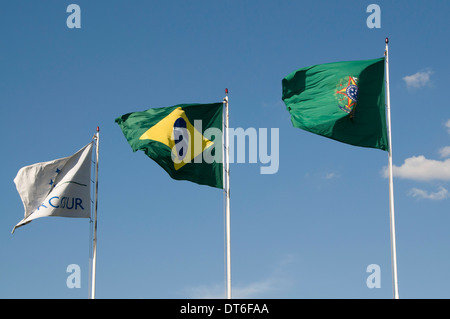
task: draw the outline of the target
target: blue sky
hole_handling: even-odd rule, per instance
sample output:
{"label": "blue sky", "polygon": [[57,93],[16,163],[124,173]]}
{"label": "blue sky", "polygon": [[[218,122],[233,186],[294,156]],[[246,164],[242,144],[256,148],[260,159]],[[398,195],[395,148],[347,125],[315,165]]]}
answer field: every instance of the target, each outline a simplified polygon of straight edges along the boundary
{"label": "blue sky", "polygon": [[[101,126],[98,232],[97,298],[224,298],[225,292],[223,195],[220,190],[184,181],[174,181],[159,166],[141,152],[133,153],[113,119],[129,112],[184,103],[222,102],[226,86],[229,90],[231,128],[279,128],[279,171],[273,175],[260,175],[260,163],[236,163],[231,165],[231,251],[233,296],[237,298],[392,298],[389,222],[388,180],[383,173],[389,159],[386,152],[343,144],[293,128],[281,97],[281,78],[300,67],[329,62],[383,57],[385,36],[389,37],[395,205],[399,288],[401,298],[449,298],[450,270],[450,213],[448,209],[450,197],[450,115],[446,91],[449,86],[448,1],[190,1],[5,1],[0,2],[0,102],[3,120],[2,130],[0,246],[0,298],[87,298],[89,282],[89,221],[84,219],[40,218],[10,234],[13,226],[23,218],[23,207],[13,181],[20,167],[71,155],[91,140],[97,126]],[[81,29],[68,29],[66,7],[73,2],[81,7]],[[381,28],[368,28],[366,7],[373,2],[381,8]],[[66,268],[73,263],[81,268],[81,288],[68,289]],[[368,265],[380,265],[381,288],[367,288]]]}

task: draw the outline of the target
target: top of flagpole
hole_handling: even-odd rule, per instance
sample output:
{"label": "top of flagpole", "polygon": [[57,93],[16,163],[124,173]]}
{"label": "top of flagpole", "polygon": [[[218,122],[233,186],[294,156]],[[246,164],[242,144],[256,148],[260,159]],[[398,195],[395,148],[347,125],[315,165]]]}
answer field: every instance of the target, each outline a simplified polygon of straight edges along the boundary
{"label": "top of flagpole", "polygon": [[389,43],[389,39],[387,36],[385,39],[385,43],[388,44]]}
{"label": "top of flagpole", "polygon": [[99,132],[99,127],[98,125],[96,131]]}
{"label": "top of flagpole", "polygon": [[225,88],[225,95],[224,102],[228,103],[228,88]]}

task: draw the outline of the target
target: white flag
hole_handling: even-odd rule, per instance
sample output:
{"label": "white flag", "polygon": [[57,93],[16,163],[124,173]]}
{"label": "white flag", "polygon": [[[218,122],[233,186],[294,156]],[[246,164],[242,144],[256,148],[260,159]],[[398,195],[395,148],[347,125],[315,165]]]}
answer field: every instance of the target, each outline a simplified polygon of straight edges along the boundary
{"label": "white flag", "polygon": [[17,189],[24,205],[25,213],[25,218],[15,226],[12,232],[18,227],[22,226],[39,217],[52,216],[83,218],[90,218],[91,214],[90,191],[92,147],[93,143],[91,142],[73,155],[68,157],[47,162],[39,163],[21,168],[14,180]]}

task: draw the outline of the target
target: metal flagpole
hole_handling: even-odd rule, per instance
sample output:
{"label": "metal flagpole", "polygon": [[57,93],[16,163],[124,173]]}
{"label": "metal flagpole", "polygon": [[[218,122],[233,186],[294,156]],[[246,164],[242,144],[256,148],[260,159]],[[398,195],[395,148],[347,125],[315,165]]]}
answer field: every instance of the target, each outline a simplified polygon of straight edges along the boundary
{"label": "metal flagpole", "polygon": [[95,199],[94,220],[94,224],[93,247],[93,253],[92,270],[91,299],[95,299],[95,288],[96,272],[96,268],[97,234],[97,219],[98,197],[98,171],[99,149],[99,127],[97,127],[96,140],[96,159],[95,182]]}
{"label": "metal flagpole", "polygon": [[391,126],[390,96],[389,83],[389,63],[388,44],[389,40],[387,37],[385,40],[386,46],[385,50],[386,72],[386,82],[387,104],[386,102],[387,110],[388,131],[389,145],[389,193],[390,215],[390,227],[391,249],[392,276],[393,282],[393,289],[394,299],[399,299],[397,268],[396,244],[395,227],[394,202],[393,180],[392,157],[392,149]]}
{"label": "metal flagpole", "polygon": [[230,190],[229,178],[230,176],[229,167],[229,124],[228,101],[228,89],[225,90],[226,95],[224,99],[225,112],[224,127],[225,131],[223,140],[224,144],[225,155],[224,178],[224,190],[226,197],[226,236],[226,279],[227,295],[227,299],[231,299],[231,263],[230,259],[231,253],[230,246],[231,242],[230,237]]}

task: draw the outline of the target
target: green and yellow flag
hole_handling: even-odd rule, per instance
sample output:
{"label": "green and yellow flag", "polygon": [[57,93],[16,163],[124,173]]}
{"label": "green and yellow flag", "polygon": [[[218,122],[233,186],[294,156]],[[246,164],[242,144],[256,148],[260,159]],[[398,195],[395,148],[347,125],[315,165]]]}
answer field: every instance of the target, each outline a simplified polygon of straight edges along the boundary
{"label": "green and yellow flag", "polygon": [[119,125],[128,142],[134,151],[141,150],[163,168],[175,180],[186,180],[200,184],[219,188],[223,188],[222,141],[222,116],[223,102],[208,104],[182,104],[169,107],[154,108],[141,112],[129,113],[117,118],[115,122]]}
{"label": "green and yellow flag", "polygon": [[329,63],[302,68],[286,76],[282,81],[282,98],[290,114],[293,126],[320,135],[345,143],[357,146],[374,148],[389,151],[386,126],[385,105],[384,58],[379,59]]}

